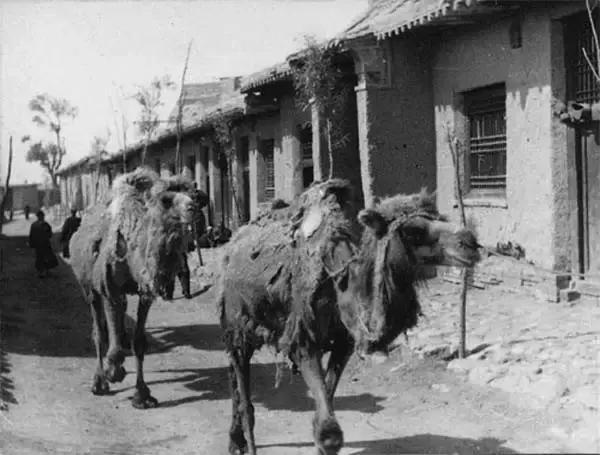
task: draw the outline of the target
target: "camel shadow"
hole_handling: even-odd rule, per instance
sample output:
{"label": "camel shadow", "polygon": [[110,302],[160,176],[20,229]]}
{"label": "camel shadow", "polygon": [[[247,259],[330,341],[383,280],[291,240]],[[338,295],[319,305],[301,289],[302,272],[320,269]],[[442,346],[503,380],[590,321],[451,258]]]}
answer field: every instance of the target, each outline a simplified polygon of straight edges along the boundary
{"label": "camel shadow", "polygon": [[149,354],[169,352],[172,348],[179,346],[189,346],[198,350],[211,350],[224,351],[225,347],[222,338],[222,331],[220,326],[216,324],[191,324],[193,325],[164,327],[151,327],[147,328],[146,333],[149,338]]}
{"label": "camel shadow", "polygon": [[[96,356],[92,338],[92,320],[89,307],[70,265],[57,253],[59,265],[51,271],[51,276],[42,279],[37,276],[34,267],[34,253],[27,245],[27,236],[9,237],[2,242],[6,261],[4,268],[8,276],[0,291],[0,299],[2,303],[2,317],[0,329],[2,336],[2,348],[8,353],[49,357],[72,357],[91,358]],[[126,315],[126,326],[132,327],[134,323],[130,317]],[[149,342],[155,345],[160,344],[149,337]]]}
{"label": "camel shadow", "polygon": [[0,412],[8,409],[9,405],[17,404],[17,401],[14,395],[14,385],[13,381],[9,376],[11,369],[11,365],[7,357],[6,351],[3,349],[0,343]]}
{"label": "camel shadow", "polygon": [[[344,444],[346,448],[356,449],[360,451],[351,451],[352,455],[386,455],[410,453],[445,454],[449,453],[471,455],[480,455],[493,453],[498,454],[515,454],[519,452],[504,446],[505,441],[488,437],[479,439],[461,438],[432,434],[420,434],[412,436],[364,441],[351,441]],[[256,448],[292,447],[297,448],[314,446],[312,442],[304,443],[291,443],[260,445]]]}
{"label": "camel shadow", "polygon": [[[293,412],[308,412],[314,410],[314,403],[303,380],[300,375],[292,375],[289,371],[282,374],[283,378],[276,388],[277,364],[273,363],[263,364],[252,364],[251,379],[252,400],[255,404],[259,404],[270,410],[283,410]],[[147,385],[157,384],[180,383],[190,390],[201,394],[170,402],[162,403],[161,406],[174,406],[178,404],[196,401],[226,400],[230,399],[229,381],[229,374],[227,366],[218,368],[171,370],[159,370],[158,373],[184,373],[183,375],[162,380],[147,381]],[[336,396],[334,403],[335,409],[341,411],[356,411],[372,414],[381,411],[384,407],[380,404],[386,397],[376,396],[366,392],[358,395]]]}

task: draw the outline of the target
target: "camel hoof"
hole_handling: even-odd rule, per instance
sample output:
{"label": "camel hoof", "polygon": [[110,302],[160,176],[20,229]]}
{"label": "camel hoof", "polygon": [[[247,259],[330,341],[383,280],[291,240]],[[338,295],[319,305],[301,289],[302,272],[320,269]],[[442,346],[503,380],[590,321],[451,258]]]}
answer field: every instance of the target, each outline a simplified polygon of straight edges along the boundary
{"label": "camel hoof", "polygon": [[341,449],[343,445],[343,433],[338,423],[334,420],[324,421],[319,431],[317,439],[318,449],[318,455],[336,455]]}
{"label": "camel hoof", "polygon": [[110,390],[109,385],[105,378],[97,376],[94,380],[94,383],[91,390],[93,394],[99,396],[108,394]]}
{"label": "camel hoof", "polygon": [[248,452],[247,447],[247,446],[240,447],[236,446],[238,445],[230,444],[229,450],[229,454],[232,455],[243,455]]}
{"label": "camel hoof", "polygon": [[114,383],[123,381],[123,380],[127,374],[125,368],[121,365],[118,366],[112,365],[106,370],[105,375],[109,382]]}
{"label": "camel hoof", "polygon": [[230,436],[229,451],[229,455],[242,455],[248,452],[248,446],[242,434],[240,440],[238,435],[238,437],[234,437]]}
{"label": "camel hoof", "polygon": [[158,407],[158,402],[155,398],[150,395],[142,396],[137,391],[132,400],[132,406],[137,409],[145,409],[154,408]]}
{"label": "camel hoof", "polygon": [[192,299],[192,295],[190,293],[186,293],[185,295],[184,293],[184,297],[187,299]]}

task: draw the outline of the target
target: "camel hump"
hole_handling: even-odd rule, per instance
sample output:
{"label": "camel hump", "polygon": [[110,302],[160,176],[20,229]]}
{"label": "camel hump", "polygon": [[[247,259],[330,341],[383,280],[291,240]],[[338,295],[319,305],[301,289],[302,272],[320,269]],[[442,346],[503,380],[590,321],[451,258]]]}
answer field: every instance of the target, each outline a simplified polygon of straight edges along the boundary
{"label": "camel hump", "polygon": [[353,196],[353,188],[349,181],[345,179],[334,178],[320,182],[315,182],[308,188],[304,192],[300,197],[300,205],[306,207],[316,204],[330,196],[334,196],[338,203],[342,206],[351,201]]}
{"label": "camel hump", "polygon": [[130,193],[132,189],[139,193],[143,193],[151,189],[156,182],[160,179],[156,172],[148,168],[138,168],[131,172],[118,176],[113,183],[113,191],[114,195],[121,195]]}
{"label": "camel hump", "polygon": [[158,180],[152,188],[152,195],[155,196],[162,192],[168,191],[171,192],[176,192],[187,193],[191,195],[194,191],[193,182],[188,178],[184,176],[180,175],[176,175],[165,178],[162,178]]}

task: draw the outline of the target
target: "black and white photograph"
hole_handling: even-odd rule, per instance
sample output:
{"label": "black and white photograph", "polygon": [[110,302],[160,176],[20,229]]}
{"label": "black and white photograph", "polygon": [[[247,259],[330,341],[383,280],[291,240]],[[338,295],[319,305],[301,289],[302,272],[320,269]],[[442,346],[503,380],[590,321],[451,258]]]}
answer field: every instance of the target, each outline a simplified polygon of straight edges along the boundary
{"label": "black and white photograph", "polygon": [[600,453],[600,0],[0,0],[0,455],[332,455]]}

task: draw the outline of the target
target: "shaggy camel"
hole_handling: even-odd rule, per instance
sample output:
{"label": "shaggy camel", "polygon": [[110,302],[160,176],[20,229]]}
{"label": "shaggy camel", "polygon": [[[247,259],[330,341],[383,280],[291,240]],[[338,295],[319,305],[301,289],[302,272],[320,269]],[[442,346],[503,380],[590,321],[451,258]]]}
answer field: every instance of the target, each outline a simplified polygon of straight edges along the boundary
{"label": "shaggy camel", "polygon": [[[93,321],[93,336],[98,361],[92,388],[93,393],[99,395],[106,394],[109,389],[108,382],[119,382],[125,377],[123,343],[127,342],[124,323],[127,304],[126,295],[138,295],[137,319],[132,344],[132,348],[136,358],[136,391],[132,403],[135,408],[155,407],[159,402],[152,397],[143,377],[143,362],[147,343],[144,330],[149,308],[157,296],[167,297],[168,290],[181,267],[179,263],[187,246],[185,239],[186,224],[191,221],[192,202],[189,193],[192,185],[180,178],[164,180],[151,170],[139,169],[115,179],[111,199],[108,203],[97,206],[84,217],[80,228],[71,239],[72,267],[91,309]],[[103,369],[103,352],[108,342],[107,369]]]}
{"label": "shaggy camel", "polygon": [[[473,234],[446,222],[436,210],[433,197],[424,193],[407,196],[401,195],[384,200],[374,208],[362,210],[357,217],[364,229],[360,243],[357,235],[361,229],[351,203],[351,188],[345,180],[332,180],[313,185],[288,207],[272,210],[238,231],[230,241],[223,259],[219,291],[219,303],[226,346],[230,360],[230,380],[233,414],[230,432],[229,450],[231,454],[256,453],[254,434],[254,410],[250,397],[250,361],[254,351],[267,344],[288,355],[301,373],[315,401],[316,410],[313,422],[313,436],[319,454],[336,455],[343,445],[343,433],[334,415],[333,399],[339,379],[355,347],[364,352],[385,351],[389,342],[416,324],[419,308],[415,286],[422,263],[470,266],[478,260],[478,245]],[[323,371],[322,358],[325,352],[330,352],[327,368]]]}

